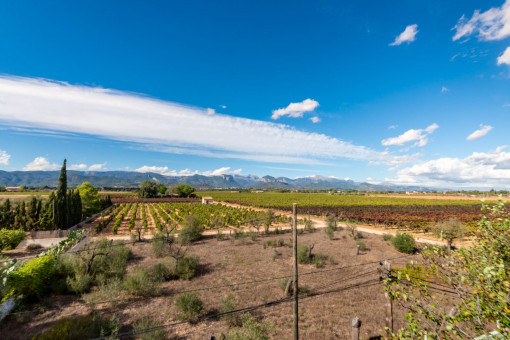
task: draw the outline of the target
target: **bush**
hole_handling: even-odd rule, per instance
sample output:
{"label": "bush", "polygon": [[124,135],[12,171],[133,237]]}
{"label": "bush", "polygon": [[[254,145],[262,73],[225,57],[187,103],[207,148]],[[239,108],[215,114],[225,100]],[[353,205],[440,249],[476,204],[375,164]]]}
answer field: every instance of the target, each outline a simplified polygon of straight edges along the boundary
{"label": "bush", "polygon": [[44,256],[29,261],[8,275],[6,279],[6,285],[10,295],[19,294],[26,298],[41,297],[46,291],[52,280],[54,279],[56,266],[56,259],[51,256]]}
{"label": "bush", "polygon": [[92,276],[88,274],[81,273],[77,273],[74,277],[67,277],[66,281],[68,289],[72,292],[80,294],[82,294],[88,291],[93,280]]}
{"label": "bush", "polygon": [[304,228],[306,232],[308,232],[312,233],[316,231],[315,227],[313,225],[313,221],[310,219],[305,219],[305,228]]}
{"label": "bush", "polygon": [[415,242],[413,237],[411,235],[404,233],[397,233],[397,235],[391,239],[391,242],[395,249],[400,252],[403,253],[411,254],[415,252],[416,248]]}
{"label": "bush", "polygon": [[187,215],[184,219],[183,223],[183,227],[181,232],[179,235],[179,242],[182,244],[187,244],[195,241],[200,240],[202,231],[203,231],[203,227],[200,222],[199,218],[193,215]]}
{"label": "bush", "polygon": [[33,337],[32,340],[76,340],[87,339],[106,336],[114,336],[117,334],[120,327],[120,321],[116,316],[104,317],[99,314],[89,314],[91,315],[69,318],[63,318],[54,323],[50,329]]}
{"label": "bush", "polygon": [[303,264],[308,264],[312,262],[312,260],[308,246],[303,244],[299,244],[297,249],[297,253],[298,263]]}
{"label": "bush", "polygon": [[174,274],[181,279],[188,280],[195,276],[196,271],[198,267],[199,261],[199,257],[197,256],[189,256],[179,259],[177,262],[176,268]]}
{"label": "bush", "polygon": [[123,283],[120,278],[114,277],[114,278],[103,280],[99,283],[97,288],[88,294],[84,295],[83,298],[86,303],[92,303],[103,302],[106,300],[110,300],[121,299],[125,295]]}
{"label": "bush", "polygon": [[27,234],[22,230],[21,229],[17,230],[0,229],[0,251],[4,250],[8,250],[16,248],[21,241],[25,238]]}
{"label": "bush", "polygon": [[269,340],[272,329],[272,325],[268,322],[265,321],[260,323],[252,316],[249,314],[245,314],[241,317],[242,321],[242,328],[236,329],[231,331],[225,335],[225,340],[247,340],[245,339],[254,340]]}
{"label": "bush", "polygon": [[[149,318],[143,318],[138,320],[133,323],[133,329],[134,333],[144,331],[148,329],[161,326],[162,325],[158,322]],[[166,331],[163,329],[157,329],[152,331],[139,334],[136,338],[144,340],[159,340],[166,339]]]}
{"label": "bush", "polygon": [[155,282],[162,282],[168,279],[172,276],[172,272],[171,271],[165,264],[161,263],[157,263],[152,266],[151,273],[150,273],[152,277]]}
{"label": "bush", "polygon": [[384,241],[392,241],[390,240],[394,237],[393,236],[392,234],[385,233],[387,234],[383,234],[382,237]]}
{"label": "bush", "polygon": [[[228,313],[237,309],[238,305],[236,297],[232,294],[229,294],[221,300],[221,304],[219,308],[219,313],[223,314],[224,313]],[[240,315],[237,313],[234,313],[221,316],[221,319],[225,321],[230,327],[241,326],[242,322]]]}
{"label": "bush", "polygon": [[147,271],[140,269],[136,269],[133,274],[129,275],[124,282],[124,287],[128,293],[137,296],[151,296],[159,294],[158,286],[151,276]]}
{"label": "bush", "polygon": [[334,230],[332,228],[328,227],[325,230],[325,232],[327,236],[330,240],[333,240],[334,238]]}
{"label": "bush", "polygon": [[42,245],[37,243],[33,243],[29,244],[26,248],[28,251],[32,251],[37,250],[42,248]]}
{"label": "bush", "polygon": [[359,244],[359,247],[360,251],[364,251],[367,250],[366,244],[362,241],[356,241],[356,245],[358,246]]}
{"label": "bush", "polygon": [[327,257],[320,253],[313,255],[313,263],[316,268],[323,268],[325,265]]}
{"label": "bush", "polygon": [[276,247],[276,240],[274,239],[268,239],[270,240],[265,240],[263,244],[264,249],[266,249],[268,247]]}
{"label": "bush", "polygon": [[181,312],[177,316],[178,320],[185,321],[190,321],[196,319],[199,315],[203,308],[203,303],[196,294],[186,292],[179,295],[176,300],[175,304],[177,308]]}
{"label": "bush", "polygon": [[154,236],[151,243],[151,250],[154,256],[158,258],[159,258],[163,257],[169,253],[168,245],[163,235],[158,233],[159,234],[154,235]]}

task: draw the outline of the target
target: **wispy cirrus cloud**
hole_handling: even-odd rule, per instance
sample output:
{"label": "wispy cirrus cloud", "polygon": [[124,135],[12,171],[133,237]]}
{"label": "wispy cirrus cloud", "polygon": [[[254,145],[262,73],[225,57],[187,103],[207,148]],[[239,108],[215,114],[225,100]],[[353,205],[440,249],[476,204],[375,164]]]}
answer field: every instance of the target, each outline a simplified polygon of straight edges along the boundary
{"label": "wispy cirrus cloud", "polygon": [[468,38],[472,35],[477,34],[479,40],[487,41],[496,40],[500,40],[510,36],[510,0],[506,0],[504,4],[500,7],[494,7],[482,13],[480,10],[475,10],[471,18],[467,19],[465,15],[460,18],[457,23],[452,29],[456,32],[451,40],[456,41],[462,38]]}
{"label": "wispy cirrus cloud", "polygon": [[40,171],[57,170],[59,167],[59,165],[54,163],[50,163],[46,158],[41,156],[42,157],[37,157],[31,162],[26,165],[23,169],[25,171]]}
{"label": "wispy cirrus cloud", "polygon": [[315,110],[319,106],[318,102],[312,99],[305,99],[304,101],[296,103],[290,103],[286,108],[282,108],[272,111],[272,119],[276,120],[284,116],[287,116],[293,118],[301,118],[305,112],[311,112]]}
{"label": "wispy cirrus cloud", "polygon": [[467,137],[466,139],[470,141],[475,140],[477,140],[486,135],[494,128],[492,126],[480,124],[480,129],[476,130]]}
{"label": "wispy cirrus cloud", "polygon": [[400,45],[405,42],[410,43],[416,40],[416,36],[418,32],[418,26],[417,24],[414,24],[406,26],[405,30],[401,33],[395,38],[394,42],[390,43],[389,46],[396,46]]}
{"label": "wispy cirrus cloud", "polygon": [[171,170],[167,167],[155,166],[149,166],[145,165],[135,170],[136,172],[145,173],[156,173],[167,176],[191,176],[195,175],[212,176],[217,176],[227,174],[240,174],[243,169],[231,170],[231,167],[224,167],[214,170],[201,172],[197,170],[191,172],[189,169],[177,170]]}
{"label": "wispy cirrus cloud", "polygon": [[9,164],[9,160],[10,158],[12,156],[5,151],[0,149],[0,165],[7,165]]}
{"label": "wispy cirrus cloud", "polygon": [[[322,134],[303,131],[286,125],[220,114],[208,115],[204,109],[156,99],[141,95],[108,89],[76,85],[44,79],[7,76],[0,76],[0,121],[5,125],[26,128],[43,129],[99,136],[109,139],[130,142],[140,147],[152,148],[164,152],[234,158],[279,163],[302,161],[319,163],[339,158],[343,158],[391,163],[395,155],[381,152]],[[319,104],[309,103],[303,107],[287,107],[288,113],[310,110]]]}
{"label": "wispy cirrus cloud", "polygon": [[427,145],[428,141],[428,136],[436,130],[440,126],[435,123],[424,129],[411,129],[400,135],[396,137],[387,138],[382,140],[381,144],[385,146],[401,146],[410,142],[416,142],[412,145],[421,147]]}

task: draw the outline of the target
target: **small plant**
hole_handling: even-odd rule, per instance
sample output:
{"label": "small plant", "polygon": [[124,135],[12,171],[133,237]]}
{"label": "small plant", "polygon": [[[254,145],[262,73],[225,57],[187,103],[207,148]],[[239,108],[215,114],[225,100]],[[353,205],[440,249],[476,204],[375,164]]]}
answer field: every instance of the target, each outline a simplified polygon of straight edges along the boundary
{"label": "small plant", "polygon": [[411,235],[404,233],[397,233],[397,235],[391,239],[391,242],[393,246],[394,246],[396,250],[402,253],[412,254],[416,251],[416,247],[414,239]]}
{"label": "small plant", "polygon": [[237,328],[232,330],[224,336],[224,340],[239,340],[243,339],[258,340],[269,340],[273,325],[266,321],[262,322],[258,322],[254,317],[249,314],[245,314],[241,316],[242,322],[242,328]]}
{"label": "small plant", "polygon": [[126,277],[124,282],[124,286],[127,292],[133,295],[138,296],[153,296],[159,294],[158,286],[151,276],[147,271],[140,269],[135,269],[134,273]]}
{"label": "small plant", "polygon": [[218,241],[222,241],[225,240],[225,235],[222,233],[218,231],[216,238]]}
{"label": "small plant", "polygon": [[313,221],[310,219],[305,219],[305,231],[311,233],[315,232],[316,230],[314,226],[313,225]]}
{"label": "small plant", "polygon": [[[165,330],[160,328],[156,329],[162,324],[150,318],[146,317],[138,320],[133,323],[133,330],[135,333],[144,331],[137,336],[138,339],[147,340],[161,340],[166,339],[166,334]],[[152,331],[146,332],[147,329],[151,329],[153,328],[157,328]]]}
{"label": "small plant", "polygon": [[26,248],[28,251],[32,251],[37,250],[42,248],[42,245],[37,243],[33,243],[29,244]]}
{"label": "small plant", "polygon": [[198,217],[194,215],[186,215],[183,221],[183,227],[180,234],[178,239],[180,244],[188,244],[195,241],[200,240],[202,231],[203,231],[203,227]]}
{"label": "small plant", "polygon": [[265,240],[263,244],[264,249],[266,249],[268,247],[276,247],[276,240],[274,239],[268,239],[270,240]]}
{"label": "small plant", "polygon": [[303,244],[299,244],[297,250],[297,255],[298,263],[303,264],[308,264],[312,262],[311,250],[309,246]]}
{"label": "small plant", "polygon": [[187,256],[177,260],[176,267],[174,272],[175,276],[179,277],[180,279],[189,280],[195,276],[198,267],[199,261],[199,256]]}
{"label": "small plant", "polygon": [[151,270],[150,274],[155,282],[163,282],[168,279],[172,276],[172,272],[170,270],[165,264],[161,263],[158,263],[154,264]]}
{"label": "small plant", "polygon": [[307,285],[304,285],[299,287],[299,291],[298,293],[299,295],[303,295],[305,296],[310,295],[311,291]]}
{"label": "small plant", "polygon": [[391,241],[391,240],[393,237],[393,235],[391,234],[386,233],[382,235],[383,240],[386,241]]}
{"label": "small plant", "polygon": [[137,235],[132,233],[130,235],[130,243],[134,246],[137,240]]}
{"label": "small plant", "polygon": [[177,308],[180,312],[177,316],[177,319],[184,321],[191,321],[197,318],[201,312],[203,308],[203,303],[197,295],[193,293],[186,292],[179,295],[176,300],[175,304]]}
{"label": "small plant", "polygon": [[81,273],[77,273],[74,277],[69,276],[66,280],[67,286],[70,291],[75,293],[82,294],[88,291],[93,280],[92,276],[88,274]]}
{"label": "small plant", "polygon": [[[219,313],[222,314],[229,313],[237,309],[238,305],[237,300],[235,295],[230,294],[221,299],[221,304],[219,308]],[[225,321],[229,327],[237,327],[242,325],[241,315],[237,313],[232,313],[221,316],[221,319]]]}
{"label": "small plant", "polygon": [[257,233],[254,232],[250,232],[250,239],[254,242],[256,241],[257,237]]}
{"label": "small plant", "polygon": [[99,337],[110,336],[115,337],[119,330],[120,326],[120,321],[116,316],[106,317],[93,313],[87,316],[83,316],[68,318],[62,318],[53,324],[50,329],[33,337],[32,340],[44,340],[67,339],[87,339]]}
{"label": "small plant", "polygon": [[152,240],[151,247],[152,252],[155,257],[160,258],[166,256],[169,252],[168,245],[163,235],[159,233],[155,235],[154,236]]}
{"label": "small plant", "polygon": [[273,261],[275,261],[281,254],[278,250],[274,249]]}
{"label": "small plant", "polygon": [[330,240],[333,240],[334,238],[334,230],[328,227],[325,230],[325,232],[327,236]]}
{"label": "small plant", "polygon": [[316,268],[322,268],[325,266],[327,257],[320,253],[313,255],[313,263]]}
{"label": "small plant", "polygon": [[366,244],[362,241],[356,241],[356,245],[359,246],[359,250],[362,251],[366,251],[367,249]]}
{"label": "small plant", "polygon": [[284,239],[278,239],[277,243],[277,247],[281,247],[285,246],[285,242]]}

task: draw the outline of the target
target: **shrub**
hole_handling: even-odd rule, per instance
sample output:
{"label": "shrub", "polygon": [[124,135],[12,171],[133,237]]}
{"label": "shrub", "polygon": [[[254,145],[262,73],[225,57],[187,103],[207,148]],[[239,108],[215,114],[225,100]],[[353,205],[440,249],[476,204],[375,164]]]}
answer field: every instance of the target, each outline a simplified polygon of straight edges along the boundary
{"label": "shrub", "polygon": [[151,243],[151,250],[154,256],[158,258],[159,258],[163,257],[169,253],[168,245],[162,234],[157,233],[159,234],[154,235],[154,236]]}
{"label": "shrub", "polygon": [[274,262],[281,254],[278,250],[274,249],[273,260]]}
{"label": "shrub", "polygon": [[179,242],[182,244],[187,244],[198,240],[201,238],[201,234],[203,230],[203,226],[202,226],[200,221],[197,216],[191,215],[187,215],[184,219],[183,223],[183,227],[181,232],[179,236]]}
{"label": "shrub", "polygon": [[[146,317],[147,318],[142,318],[138,320],[133,323],[133,330],[135,333],[145,331],[148,329],[158,327],[162,325],[158,322]],[[166,339],[166,331],[163,329],[158,329],[148,332],[140,333],[142,334],[137,335],[137,339],[148,340],[159,340]]]}
{"label": "shrub", "polygon": [[359,244],[359,247],[360,251],[364,251],[367,250],[366,244],[362,241],[356,241],[356,245],[358,246]]}
{"label": "shrub", "polygon": [[67,286],[70,291],[76,293],[80,294],[84,293],[88,291],[93,280],[92,276],[88,274],[82,273],[78,273],[73,277],[69,276],[66,280]]}
{"label": "shrub", "polygon": [[268,247],[276,247],[276,240],[274,239],[268,239],[270,240],[265,240],[263,244],[264,249],[266,249]]}
{"label": "shrub", "polygon": [[218,241],[223,241],[225,239],[225,235],[223,233],[219,232],[218,232],[216,237]]}
{"label": "shrub", "polygon": [[415,252],[416,248],[415,242],[413,237],[411,235],[404,233],[397,233],[397,235],[391,239],[391,242],[395,249],[400,252],[403,253],[411,254]]}
{"label": "shrub", "polygon": [[334,230],[332,228],[328,227],[325,230],[325,232],[327,236],[330,240],[333,240],[334,238]]}
{"label": "shrub", "polygon": [[157,263],[152,266],[151,273],[150,273],[152,277],[155,282],[162,282],[171,277],[172,276],[172,272],[170,270],[165,264],[161,263]]}
{"label": "shrub", "polygon": [[42,248],[42,245],[37,243],[32,243],[30,244],[25,248],[29,251],[37,250]]}
{"label": "shrub", "polygon": [[44,256],[29,261],[9,274],[6,279],[6,285],[10,295],[16,293],[28,298],[35,297],[39,298],[44,294],[52,280],[54,279],[56,266],[56,259],[51,256]]}
{"label": "shrub", "polygon": [[117,334],[120,327],[120,321],[116,316],[104,317],[99,314],[92,313],[92,315],[69,318],[63,318],[54,323],[50,329],[32,338],[34,340],[74,340],[87,339],[106,336],[114,336]]}
{"label": "shrub", "polygon": [[242,328],[235,329],[231,331],[225,335],[225,340],[247,340],[245,339],[254,340],[269,340],[271,331],[273,326],[268,322],[265,321],[260,323],[254,317],[249,314],[245,314],[241,316],[242,324]]}
{"label": "shrub", "polygon": [[130,249],[119,244],[106,242],[106,245],[105,243],[93,245],[92,247],[97,247],[100,252],[103,246],[104,248],[104,252],[108,254],[105,256],[95,256],[91,269],[91,273],[95,279],[99,275],[103,275],[106,277],[117,277],[121,278],[124,276],[127,263],[132,254]]}
{"label": "shrub", "polygon": [[257,237],[257,233],[253,232],[250,232],[249,234],[252,241],[256,241]]}
{"label": "shrub", "polygon": [[196,271],[198,267],[199,261],[199,257],[197,256],[187,256],[177,260],[176,268],[174,274],[181,279],[188,280],[195,276]]}
{"label": "shrub", "polygon": [[[223,314],[224,313],[228,313],[237,309],[238,304],[235,295],[230,294],[221,299],[221,304],[219,308],[219,313]],[[221,316],[221,319],[225,321],[230,327],[239,326],[242,324],[242,321],[239,313],[233,313]]]}
{"label": "shrub", "polygon": [[306,232],[308,232],[312,233],[316,231],[315,227],[313,225],[313,221],[310,219],[305,219],[305,228],[304,228]]}
{"label": "shrub", "polygon": [[297,249],[297,253],[298,263],[303,264],[308,264],[312,262],[312,260],[309,248],[308,246],[303,244],[299,244]]}
{"label": "shrub", "polygon": [[83,295],[83,300],[84,299],[86,303],[93,303],[102,302],[106,300],[113,300],[122,298],[125,295],[123,283],[120,278],[115,277],[113,278],[100,281],[96,289],[91,292],[87,294]]}
{"label": "shrub", "polygon": [[133,295],[140,296],[150,296],[157,295],[159,292],[158,285],[152,278],[147,271],[140,269],[135,269],[134,273],[126,277],[124,282],[124,286],[127,292]]}
{"label": "shrub", "polygon": [[0,229],[0,251],[4,250],[8,250],[16,248],[21,241],[25,238],[27,234],[22,230],[21,229],[17,230]]}
{"label": "shrub", "polygon": [[176,300],[175,304],[177,308],[180,312],[177,316],[178,319],[182,321],[189,321],[193,320],[198,317],[203,308],[203,303],[196,294],[187,292],[186,292],[179,295]]}
{"label": "shrub", "polygon": [[325,265],[327,257],[320,253],[313,255],[313,263],[316,268],[323,268]]}
{"label": "shrub", "polygon": [[337,229],[337,221],[336,217],[332,216],[328,216],[326,219],[327,228],[329,228],[336,232]]}
{"label": "shrub", "polygon": [[391,240],[393,237],[393,235],[391,234],[386,233],[382,235],[383,240],[386,241],[391,241]]}

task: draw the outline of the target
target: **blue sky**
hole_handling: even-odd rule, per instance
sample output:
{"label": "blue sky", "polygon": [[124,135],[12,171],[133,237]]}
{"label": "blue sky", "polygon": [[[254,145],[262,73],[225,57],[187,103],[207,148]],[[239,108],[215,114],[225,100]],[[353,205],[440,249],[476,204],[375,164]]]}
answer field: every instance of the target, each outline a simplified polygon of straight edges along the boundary
{"label": "blue sky", "polygon": [[0,12],[0,170],[48,170],[58,168],[65,157],[75,169],[156,171],[165,174],[210,174],[232,173],[297,177],[320,175],[363,181],[459,188],[510,188],[510,148],[506,148],[510,123],[510,48],[510,1],[406,1],[103,1],[1,2]]}

